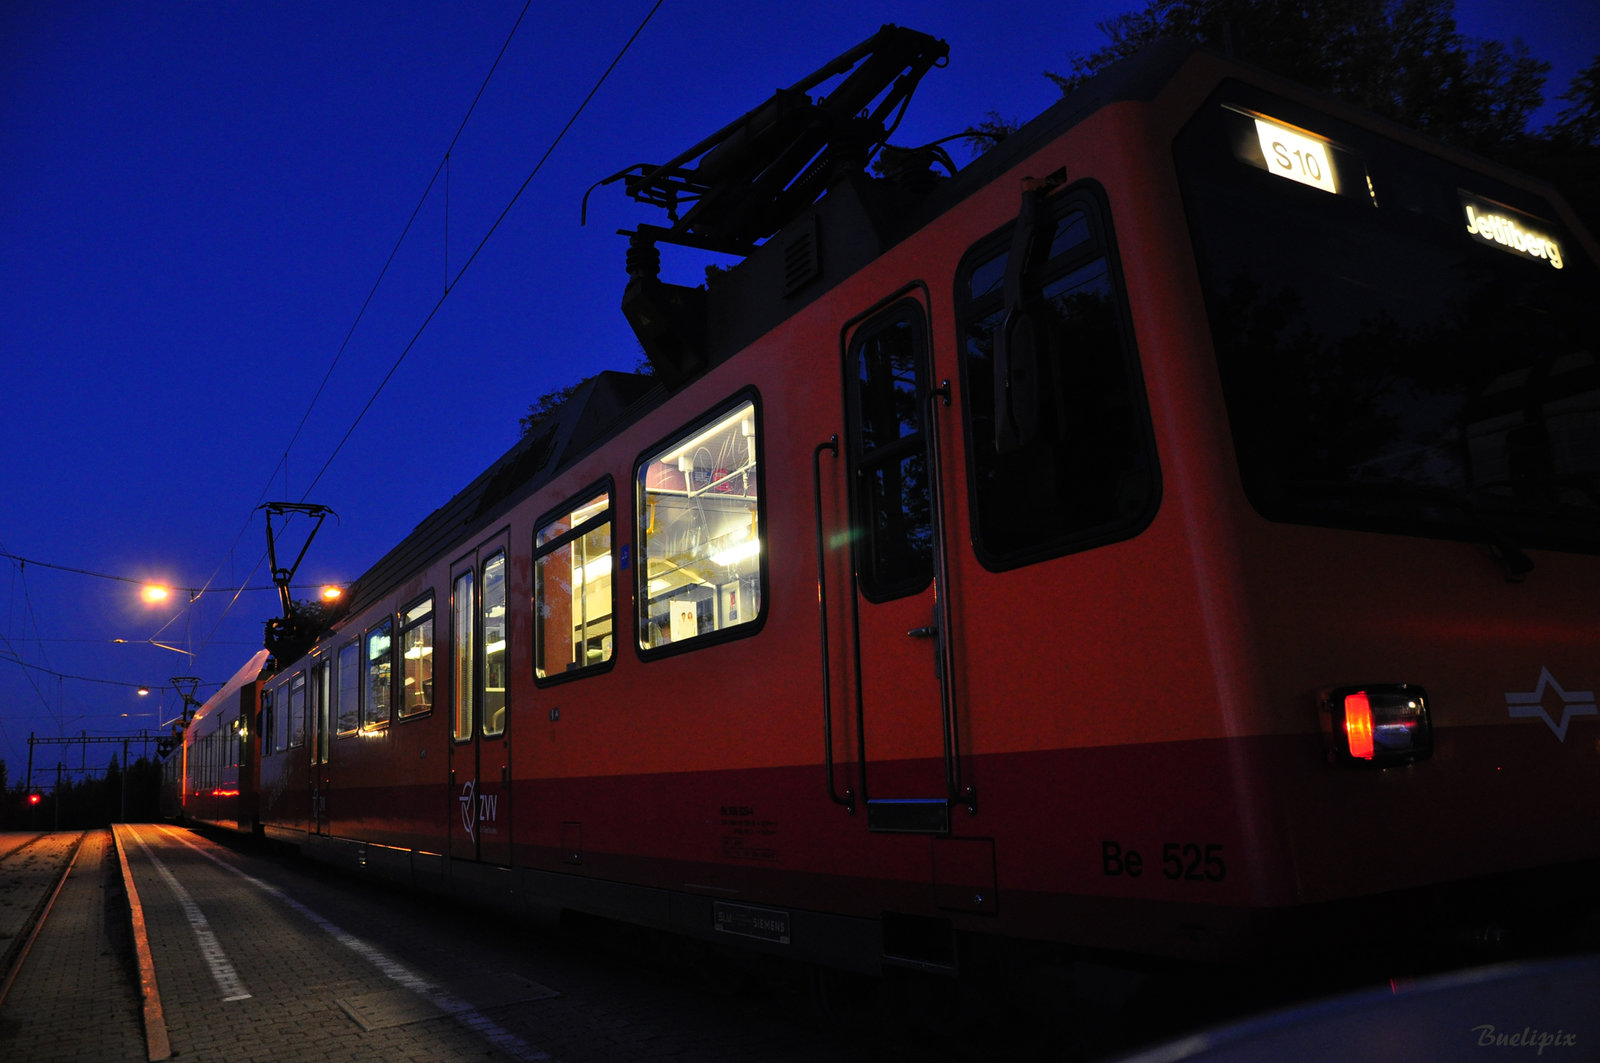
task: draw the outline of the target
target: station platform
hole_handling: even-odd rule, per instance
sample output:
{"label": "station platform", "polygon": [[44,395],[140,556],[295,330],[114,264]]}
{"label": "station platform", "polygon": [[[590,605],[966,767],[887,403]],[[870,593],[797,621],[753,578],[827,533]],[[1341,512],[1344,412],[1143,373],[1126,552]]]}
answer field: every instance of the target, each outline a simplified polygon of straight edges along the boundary
{"label": "station platform", "polygon": [[149,1058],[140,1019],[140,998],[124,962],[131,944],[120,866],[110,830],[87,832],[76,861],[34,946],[0,1012],[0,1056],[10,1060],[67,1060],[71,1061],[142,1060]]}

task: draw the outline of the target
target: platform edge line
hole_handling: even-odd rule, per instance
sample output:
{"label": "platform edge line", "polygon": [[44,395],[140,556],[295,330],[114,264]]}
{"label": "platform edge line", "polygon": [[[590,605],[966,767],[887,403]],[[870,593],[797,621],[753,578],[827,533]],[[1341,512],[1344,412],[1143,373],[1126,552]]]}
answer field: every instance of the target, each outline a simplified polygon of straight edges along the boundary
{"label": "platform edge line", "polygon": [[119,860],[139,967],[142,1014],[146,1037],[147,1059],[153,1063],[171,1058],[172,1052],[163,1012],[152,953],[150,949],[143,910],[119,829],[123,825],[117,824],[112,827],[113,838]]}

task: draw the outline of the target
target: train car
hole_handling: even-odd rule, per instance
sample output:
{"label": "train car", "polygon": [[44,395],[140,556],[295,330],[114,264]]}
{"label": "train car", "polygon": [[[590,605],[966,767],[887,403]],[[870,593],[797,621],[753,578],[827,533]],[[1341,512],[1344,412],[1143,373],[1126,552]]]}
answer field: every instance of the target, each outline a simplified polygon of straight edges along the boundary
{"label": "train car", "polygon": [[165,816],[251,834],[257,827],[259,748],[256,723],[260,718],[260,691],[270,661],[267,649],[259,650],[228,682],[202,704],[185,725],[182,744],[167,757],[171,776],[179,781],[177,808],[164,808]]}
{"label": "train car", "polygon": [[[1379,947],[1442,929],[1445,892],[1594,871],[1600,838],[1591,821],[1600,768],[1600,379],[1596,245],[1549,188],[1208,51],[1173,44],[1120,64],[956,174],[939,173],[937,149],[877,152],[917,79],[945,56],[943,42],[892,27],[671,162],[617,174],[629,195],[670,215],[633,233],[623,305],[656,372],[599,376],[357,581],[346,618],[264,686],[259,811],[266,832],[347,866],[512,906],[551,905],[860,970],[958,968],[966,941],[1028,941],[1166,957],[1249,956],[1370,930]],[[740,253],[744,260],[693,290],[658,278],[658,243]]]}

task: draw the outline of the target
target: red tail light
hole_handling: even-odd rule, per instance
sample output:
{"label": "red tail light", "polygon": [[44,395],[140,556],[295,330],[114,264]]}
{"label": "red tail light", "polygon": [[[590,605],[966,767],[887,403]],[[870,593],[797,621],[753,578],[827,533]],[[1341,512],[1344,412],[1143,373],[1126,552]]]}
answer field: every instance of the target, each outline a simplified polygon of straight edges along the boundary
{"label": "red tail light", "polygon": [[1370,684],[1361,686],[1341,687],[1326,692],[1321,699],[1327,725],[1325,731],[1332,761],[1369,764],[1380,767],[1406,763],[1426,758],[1432,751],[1432,728],[1427,695],[1422,688],[1409,684]]}
{"label": "red tail light", "polygon": [[1373,722],[1370,700],[1365,690],[1343,696],[1345,737],[1349,754],[1355,758],[1371,761],[1374,757]]}

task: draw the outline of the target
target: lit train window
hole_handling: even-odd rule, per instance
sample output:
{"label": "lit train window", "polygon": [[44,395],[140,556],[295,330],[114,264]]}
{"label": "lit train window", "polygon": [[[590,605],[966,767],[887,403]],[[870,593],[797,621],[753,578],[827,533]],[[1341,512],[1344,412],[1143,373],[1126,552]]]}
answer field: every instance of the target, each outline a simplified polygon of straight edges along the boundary
{"label": "lit train window", "polygon": [[482,619],[481,632],[483,643],[483,676],[482,729],[485,736],[499,735],[505,731],[507,676],[507,620],[506,555],[498,552],[483,565]]}
{"label": "lit train window", "polygon": [[761,616],[763,556],[758,484],[759,458],[758,410],[754,399],[747,399],[727,411],[695,425],[642,460],[637,467],[638,576],[638,646],[645,651],[677,646],[751,624]]}
{"label": "lit train window", "polygon": [[286,709],[283,715],[280,747],[285,748],[301,748],[305,743],[306,674],[302,671],[294,675],[290,681]]}
{"label": "lit train window", "polygon": [[534,546],[534,590],[535,676],[541,679],[560,677],[610,662],[613,653],[612,496],[606,488],[567,507],[536,530]]}
{"label": "lit train window", "polygon": [[457,741],[467,741],[473,734],[473,718],[474,668],[473,639],[476,611],[473,571],[468,570],[457,577],[454,583],[452,597],[453,624],[452,628],[453,650],[452,698],[453,702],[453,738]]}
{"label": "lit train window", "polygon": [[433,651],[434,647],[433,596],[430,592],[425,598],[404,610],[401,636],[402,690],[398,713],[401,718],[416,716],[430,711],[433,703]]}
{"label": "lit train window", "polygon": [[353,641],[340,649],[338,654],[337,699],[337,728],[341,735],[354,733],[359,730],[359,687],[361,671],[359,644]]}
{"label": "lit train window", "polygon": [[[1060,193],[1044,203],[1032,240],[1012,225],[972,248],[959,269],[957,291],[975,548],[986,567],[1003,569],[1128,538],[1149,525],[1159,498],[1159,479],[1140,372],[1124,316],[1122,290],[1107,222],[1094,195],[1086,191]],[[1007,359],[1001,359],[1000,335],[1008,318],[1030,321],[1031,328],[1014,330]],[[1030,253],[1011,278],[1007,270],[1018,246]]]}
{"label": "lit train window", "polygon": [[368,729],[387,725],[390,719],[392,675],[393,669],[391,649],[393,625],[392,619],[387,619],[367,633],[365,641],[366,666],[364,675],[363,728]]}

